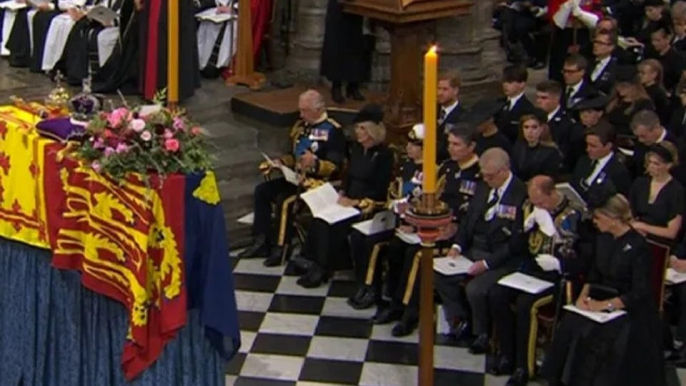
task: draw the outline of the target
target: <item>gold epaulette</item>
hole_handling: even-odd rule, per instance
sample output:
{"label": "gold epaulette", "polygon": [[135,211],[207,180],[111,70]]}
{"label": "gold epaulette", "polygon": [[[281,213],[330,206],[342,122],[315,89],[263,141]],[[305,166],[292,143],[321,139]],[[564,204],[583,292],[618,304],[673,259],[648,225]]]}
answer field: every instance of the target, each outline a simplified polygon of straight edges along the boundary
{"label": "gold epaulette", "polygon": [[334,119],[329,117],[327,117],[326,122],[327,122],[331,123],[334,127],[339,129],[342,128],[342,125]]}
{"label": "gold epaulette", "polygon": [[311,178],[307,178],[303,180],[302,185],[304,189],[308,190],[313,189],[321,186],[325,184],[327,181],[321,179]]}
{"label": "gold epaulette", "polygon": [[318,161],[318,166],[316,171],[316,175],[319,177],[327,178],[331,176],[337,169],[336,165],[332,162],[327,160],[321,159],[319,160]]}
{"label": "gold epaulette", "polygon": [[376,210],[376,209],[385,207],[386,203],[384,202],[378,202],[373,200],[369,198],[365,198],[360,200],[358,207],[362,213],[362,214],[366,214],[371,213]]}

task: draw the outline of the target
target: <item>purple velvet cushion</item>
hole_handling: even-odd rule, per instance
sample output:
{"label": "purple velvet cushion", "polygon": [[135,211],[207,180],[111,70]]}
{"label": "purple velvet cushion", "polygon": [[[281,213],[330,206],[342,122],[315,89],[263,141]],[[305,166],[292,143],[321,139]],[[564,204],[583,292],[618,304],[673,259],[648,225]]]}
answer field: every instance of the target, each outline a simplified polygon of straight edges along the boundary
{"label": "purple velvet cushion", "polygon": [[67,118],[60,118],[46,119],[39,122],[36,126],[40,135],[61,141],[67,140],[74,136],[83,133],[84,127],[76,125],[72,122],[70,118],[66,117]]}

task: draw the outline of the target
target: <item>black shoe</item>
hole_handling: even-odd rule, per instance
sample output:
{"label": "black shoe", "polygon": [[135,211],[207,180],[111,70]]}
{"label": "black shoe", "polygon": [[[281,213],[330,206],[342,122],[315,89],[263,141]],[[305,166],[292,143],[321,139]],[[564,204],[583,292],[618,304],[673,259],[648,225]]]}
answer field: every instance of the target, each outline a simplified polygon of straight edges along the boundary
{"label": "black shoe", "polygon": [[367,290],[362,297],[357,301],[353,307],[358,310],[368,309],[375,305],[379,303],[379,299],[377,291],[374,287],[367,287]]}
{"label": "black shoe", "polygon": [[331,93],[332,99],[335,103],[340,105],[345,103],[345,99],[343,95],[340,87],[332,87]]}
{"label": "black shoe", "polygon": [[313,262],[302,256],[298,256],[290,260],[288,267],[297,275],[303,275],[307,273],[313,266]]}
{"label": "black shoe", "polygon": [[353,85],[355,86],[349,84],[346,89],[346,94],[348,98],[351,98],[356,101],[365,101],[365,98],[361,93],[357,85]]}
{"label": "black shoe", "polygon": [[358,309],[360,300],[364,297],[369,289],[370,288],[365,285],[361,285],[358,289],[355,294],[347,299],[347,304],[356,309]]}
{"label": "black shoe", "polygon": [[535,70],[539,70],[545,68],[545,64],[543,62],[533,59],[527,63],[527,65],[528,67]]}
{"label": "black shoe", "polygon": [[372,319],[373,323],[379,325],[388,324],[392,322],[400,320],[402,316],[402,311],[389,306],[390,307],[379,308],[379,309]]}
{"label": "black shoe", "polygon": [[309,272],[297,280],[297,284],[305,288],[316,288],[329,281],[329,274],[325,270],[318,266],[313,265]]}
{"label": "black shoe", "polygon": [[403,337],[412,334],[418,325],[418,320],[417,316],[405,311],[399,323],[394,326],[391,333],[395,337]]}
{"label": "black shoe", "polygon": [[271,255],[262,263],[266,267],[275,267],[281,265],[284,251],[283,247],[278,246],[273,249]]}
{"label": "black shoe", "polygon": [[457,341],[462,341],[470,339],[473,337],[471,330],[471,326],[469,322],[465,320],[458,323],[458,325],[453,329],[452,333]]}
{"label": "black shoe", "polygon": [[528,382],[529,378],[527,372],[524,368],[517,368],[512,375],[507,381],[506,386],[526,386]]}
{"label": "black shoe", "polygon": [[493,367],[489,369],[489,372],[494,375],[499,376],[505,375],[512,374],[513,370],[513,363],[505,356],[501,356],[496,359]]}
{"label": "black shoe", "polygon": [[269,255],[270,249],[267,241],[264,236],[257,236],[254,241],[253,245],[248,248],[239,254],[239,258],[250,258],[265,257]]}
{"label": "black shoe", "polygon": [[469,349],[469,352],[476,355],[483,354],[487,354],[489,347],[489,337],[485,334],[480,334],[471,345]]}

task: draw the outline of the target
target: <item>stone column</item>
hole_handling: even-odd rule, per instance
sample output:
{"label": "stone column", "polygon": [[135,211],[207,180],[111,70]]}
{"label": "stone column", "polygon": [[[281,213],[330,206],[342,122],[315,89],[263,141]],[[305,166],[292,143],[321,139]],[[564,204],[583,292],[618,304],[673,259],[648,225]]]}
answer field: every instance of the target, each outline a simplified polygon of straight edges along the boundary
{"label": "stone column", "polygon": [[326,1],[316,0],[299,0],[294,3],[298,5],[294,12],[292,27],[290,32],[289,47],[289,54],[286,60],[285,72],[287,77],[292,81],[303,82],[315,82],[319,80],[320,59],[324,36],[324,28],[326,12]]}

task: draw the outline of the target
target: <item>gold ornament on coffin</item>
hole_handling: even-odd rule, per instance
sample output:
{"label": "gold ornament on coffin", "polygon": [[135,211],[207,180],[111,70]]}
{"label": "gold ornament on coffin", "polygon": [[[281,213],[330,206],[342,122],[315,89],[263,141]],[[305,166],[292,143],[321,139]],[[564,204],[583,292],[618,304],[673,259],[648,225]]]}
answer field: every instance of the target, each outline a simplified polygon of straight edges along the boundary
{"label": "gold ornament on coffin", "polygon": [[63,78],[59,70],[55,78],[56,86],[45,99],[45,104],[49,111],[51,116],[55,116],[64,115],[68,114],[68,103],[71,97],[68,90],[62,86],[62,80]]}

